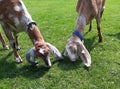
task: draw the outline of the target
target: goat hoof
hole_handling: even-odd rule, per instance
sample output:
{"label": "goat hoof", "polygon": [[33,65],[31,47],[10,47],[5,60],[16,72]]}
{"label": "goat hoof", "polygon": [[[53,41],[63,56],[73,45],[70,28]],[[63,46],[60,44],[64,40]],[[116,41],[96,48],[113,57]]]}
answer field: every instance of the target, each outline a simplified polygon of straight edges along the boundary
{"label": "goat hoof", "polygon": [[6,50],[10,49],[9,48],[9,46],[7,45],[3,45],[3,48]]}
{"label": "goat hoof", "polygon": [[20,50],[22,48],[19,46],[15,48],[18,50]]}
{"label": "goat hoof", "polygon": [[45,68],[50,69],[52,67],[49,65],[45,65]]}
{"label": "goat hoof", "polygon": [[14,58],[16,59],[16,63],[19,64],[23,63],[22,62],[22,59],[20,58]]}
{"label": "goat hoof", "polygon": [[17,64],[21,64],[22,62],[21,60],[20,62],[16,62]]}

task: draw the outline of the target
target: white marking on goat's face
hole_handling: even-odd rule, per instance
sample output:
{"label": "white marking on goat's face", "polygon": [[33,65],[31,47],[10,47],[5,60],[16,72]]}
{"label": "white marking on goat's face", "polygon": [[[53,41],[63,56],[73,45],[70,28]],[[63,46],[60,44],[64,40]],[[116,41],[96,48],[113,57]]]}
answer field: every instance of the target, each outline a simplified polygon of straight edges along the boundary
{"label": "white marking on goat's face", "polygon": [[14,10],[18,12],[22,11],[21,10],[21,7],[17,5],[15,7],[14,5]]}
{"label": "white marking on goat's face", "polygon": [[67,56],[69,57],[71,61],[76,61],[77,57],[78,59],[77,52],[77,46],[75,45],[71,46],[73,45],[68,44],[66,47]]}
{"label": "white marking on goat's face", "polygon": [[40,48],[39,50],[39,54],[40,53],[44,55],[44,49]]}

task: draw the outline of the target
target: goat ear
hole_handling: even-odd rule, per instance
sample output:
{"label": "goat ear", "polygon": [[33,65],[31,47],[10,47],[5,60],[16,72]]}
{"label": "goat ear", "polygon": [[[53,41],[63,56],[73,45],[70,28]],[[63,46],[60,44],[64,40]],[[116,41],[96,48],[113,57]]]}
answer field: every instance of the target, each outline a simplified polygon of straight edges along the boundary
{"label": "goat ear", "polygon": [[63,56],[62,55],[56,47],[49,43],[46,43],[50,50],[50,52],[56,60],[64,59],[63,58]]}
{"label": "goat ear", "polygon": [[81,58],[83,61],[85,66],[90,67],[91,65],[91,57],[88,51],[82,42],[77,43],[78,45],[78,51],[79,49],[78,53]]}
{"label": "goat ear", "polygon": [[[35,60],[35,53],[33,49],[30,49],[26,55],[26,59],[29,63],[34,64]],[[32,57],[32,61],[31,59]]]}
{"label": "goat ear", "polygon": [[68,54],[66,49],[65,48],[64,55],[65,56],[69,55]]}
{"label": "goat ear", "polygon": [[30,53],[27,53],[26,55],[26,59],[29,63],[30,57]]}

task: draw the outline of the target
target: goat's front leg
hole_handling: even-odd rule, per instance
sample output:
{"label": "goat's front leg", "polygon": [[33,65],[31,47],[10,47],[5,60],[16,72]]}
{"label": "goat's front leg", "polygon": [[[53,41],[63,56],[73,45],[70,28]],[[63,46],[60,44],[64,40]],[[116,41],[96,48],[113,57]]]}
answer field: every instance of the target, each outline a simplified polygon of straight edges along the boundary
{"label": "goat's front leg", "polygon": [[0,34],[0,40],[2,43],[3,48],[7,50],[9,49],[9,47],[5,42],[3,38],[1,32]]}
{"label": "goat's front leg", "polygon": [[3,26],[5,34],[9,41],[12,47],[14,53],[14,57],[17,63],[21,63],[22,61],[22,60],[19,54],[17,49],[15,48],[16,44],[15,40],[14,39],[10,30],[10,28],[6,28]]}

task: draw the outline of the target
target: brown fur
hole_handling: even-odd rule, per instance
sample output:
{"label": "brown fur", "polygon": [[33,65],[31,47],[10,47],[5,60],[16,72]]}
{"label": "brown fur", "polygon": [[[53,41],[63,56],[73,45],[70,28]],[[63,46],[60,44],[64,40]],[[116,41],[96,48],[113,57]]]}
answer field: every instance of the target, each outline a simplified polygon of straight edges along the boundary
{"label": "brown fur", "polygon": [[[76,7],[76,11],[78,12],[78,18],[80,16],[84,16],[86,20],[86,25],[90,23],[89,31],[91,31],[92,27],[92,21],[94,17],[96,20],[98,32],[99,39],[99,43],[100,42],[104,41],[102,39],[102,35],[100,29],[101,31],[101,26],[100,25],[101,19],[104,9],[105,4],[105,0],[78,0]],[[80,31],[79,32],[83,35],[84,29],[85,27],[81,25],[83,24],[80,24],[78,28],[75,29]],[[81,22],[77,21],[77,25],[78,24]]]}

